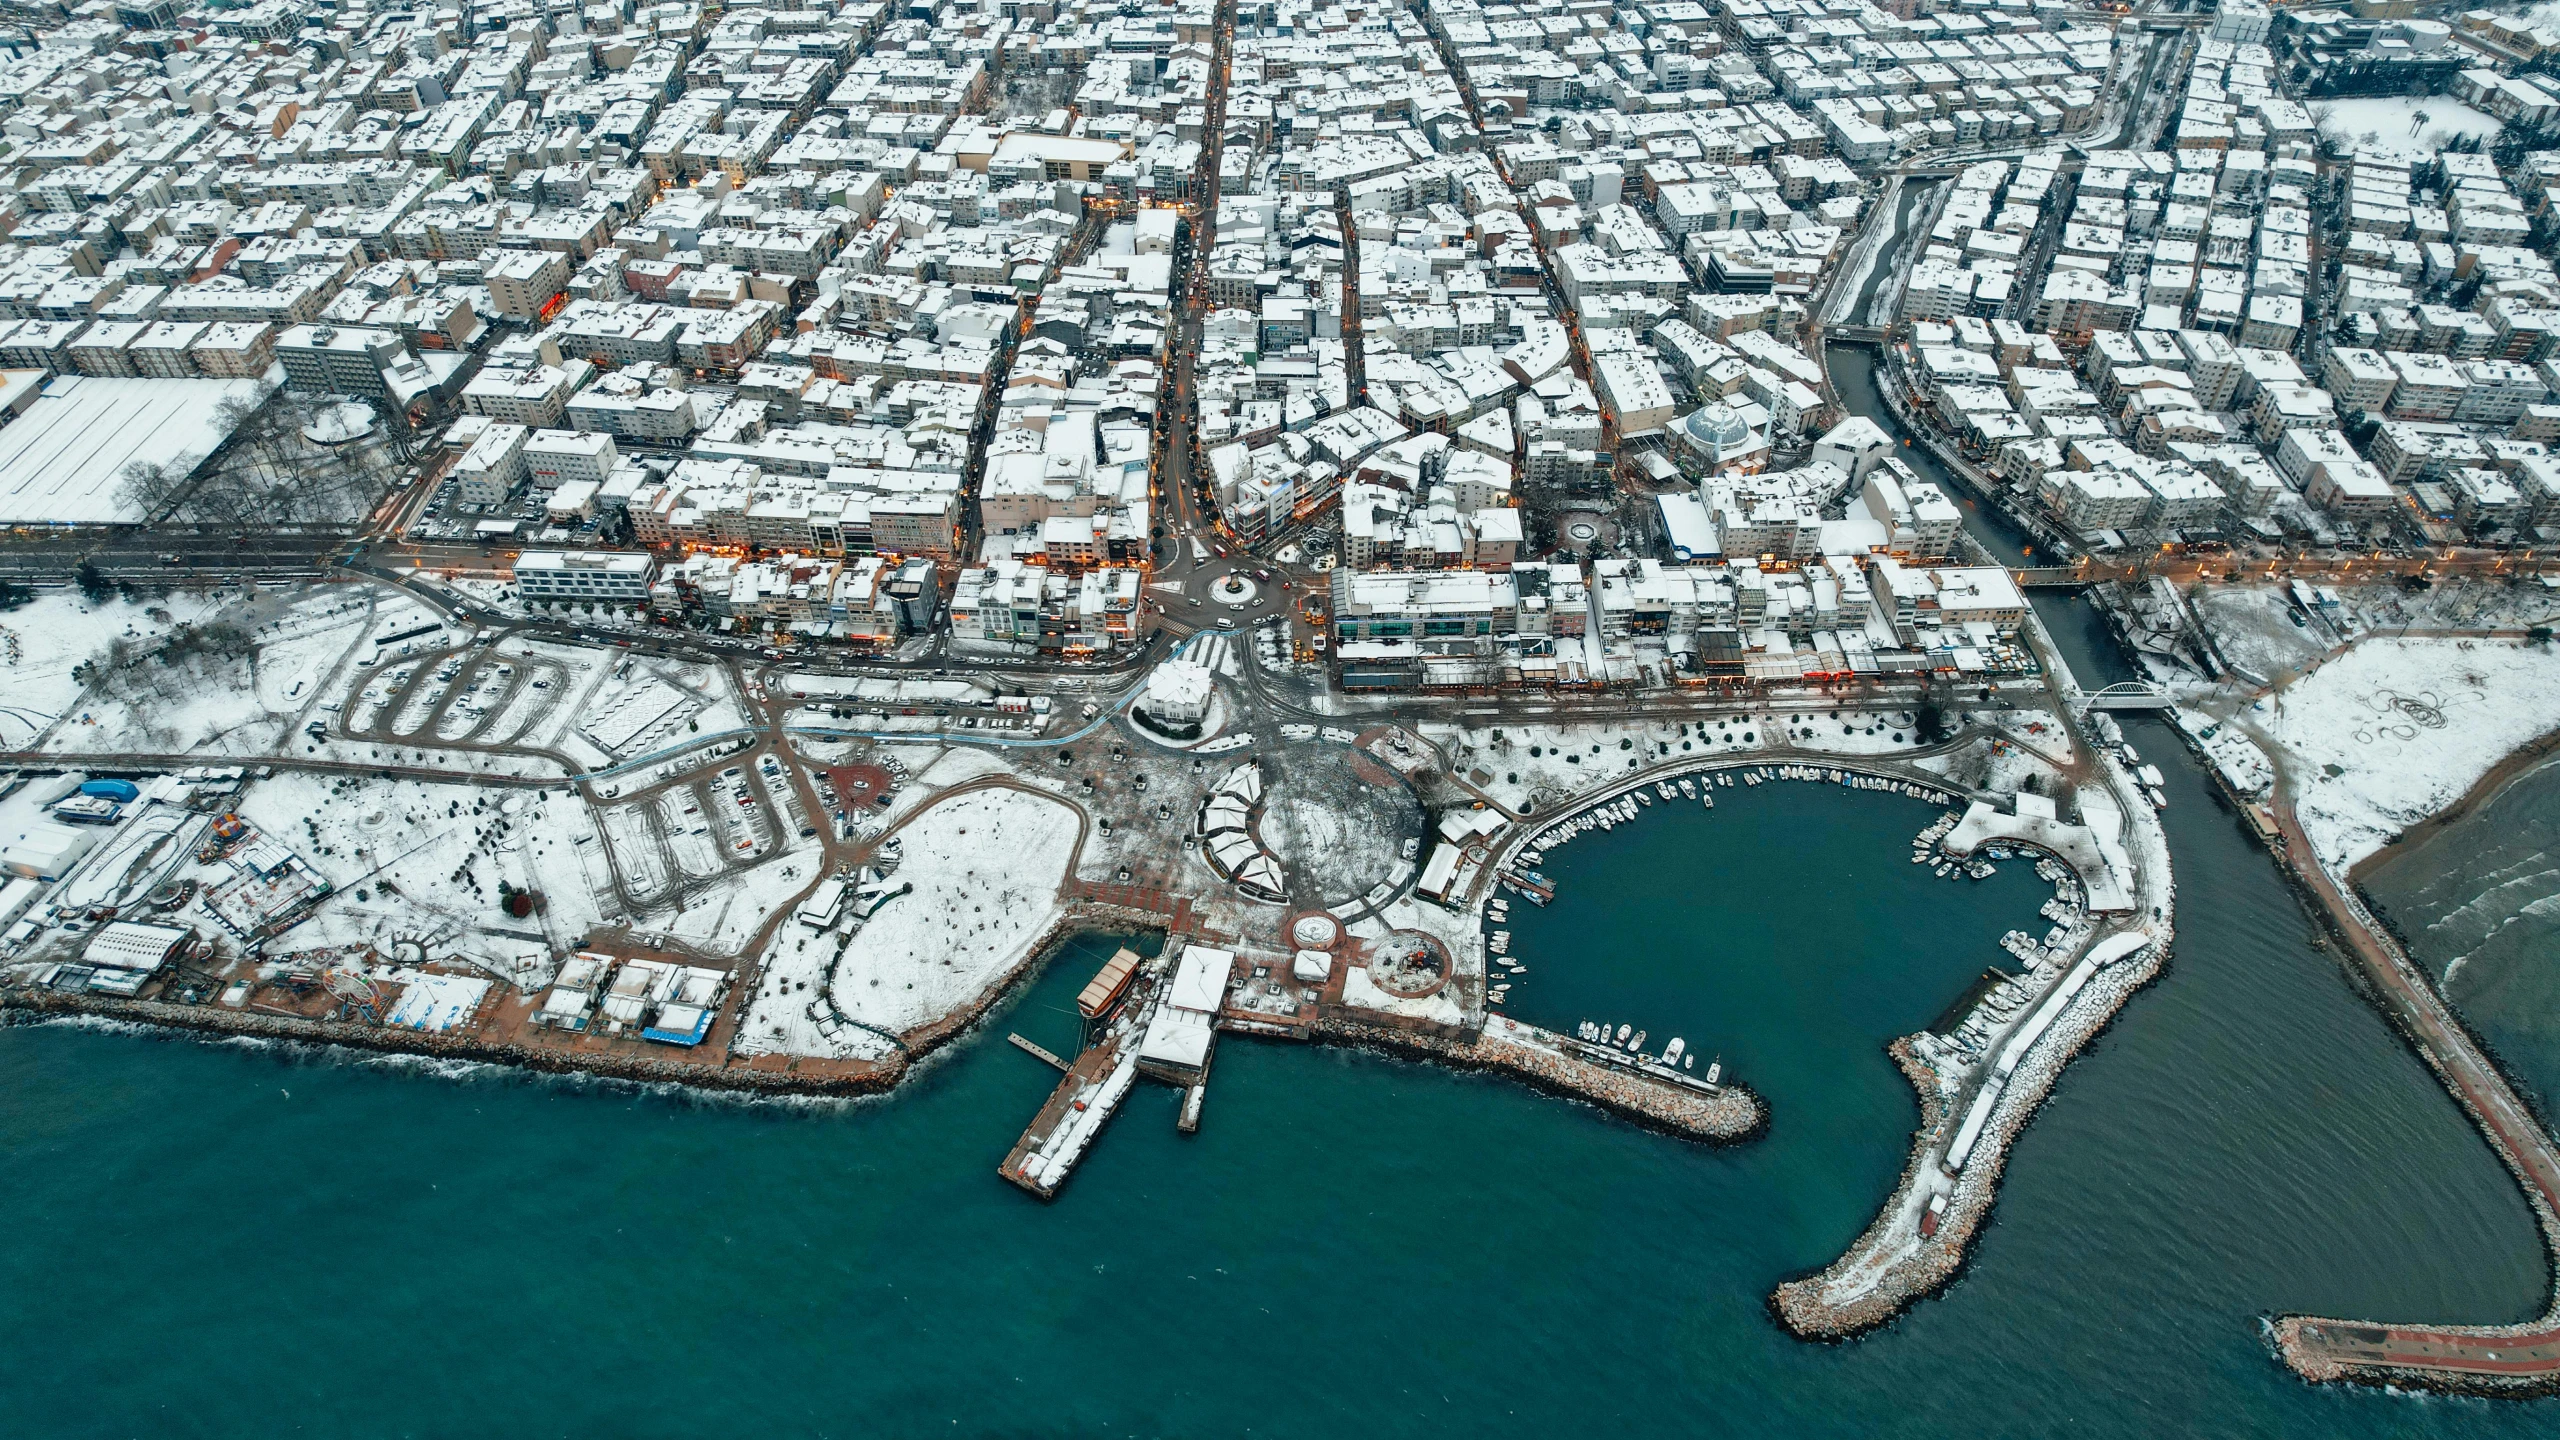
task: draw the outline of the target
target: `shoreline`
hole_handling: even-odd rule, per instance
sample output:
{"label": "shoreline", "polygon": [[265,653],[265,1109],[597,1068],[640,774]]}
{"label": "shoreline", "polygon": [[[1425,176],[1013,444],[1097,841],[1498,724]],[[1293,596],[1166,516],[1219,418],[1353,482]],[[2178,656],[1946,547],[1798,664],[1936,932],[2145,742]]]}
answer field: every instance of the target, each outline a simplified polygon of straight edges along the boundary
{"label": "shoreline", "polygon": [[2481,808],[2560,749],[2558,728],[2509,753],[2454,802],[2336,875],[2320,863],[2280,782],[2271,805],[2278,833],[2270,844],[2281,870],[2323,928],[2342,942],[2360,991],[2441,1083],[2522,1190],[2543,1246],[2545,1302],[2538,1316],[2504,1325],[2398,1325],[2288,1312],[2273,1319],[2270,1338],[2278,1359],[2306,1382],[2393,1386],[2489,1398],[2525,1399],[2560,1394],[2560,1145],[2416,958],[2361,893],[2361,880],[2376,868],[2416,849]]}
{"label": "shoreline", "polygon": [[717,1063],[680,1058],[694,1052],[579,1050],[195,1004],[12,987],[0,990],[0,1017],[93,1018],[139,1025],[162,1031],[238,1037],[482,1064],[549,1075],[585,1075],[639,1085],[667,1085],[714,1093],[785,1097],[852,1098],[893,1094],[914,1072],[979,1026],[1077,937],[1089,935],[1169,934],[1169,916],[1087,900],[1070,905],[1025,952],[1025,957],[961,1010],[898,1038],[896,1053],[878,1060],[824,1062],[863,1067],[830,1073],[804,1072],[794,1062],[775,1069],[745,1055]]}

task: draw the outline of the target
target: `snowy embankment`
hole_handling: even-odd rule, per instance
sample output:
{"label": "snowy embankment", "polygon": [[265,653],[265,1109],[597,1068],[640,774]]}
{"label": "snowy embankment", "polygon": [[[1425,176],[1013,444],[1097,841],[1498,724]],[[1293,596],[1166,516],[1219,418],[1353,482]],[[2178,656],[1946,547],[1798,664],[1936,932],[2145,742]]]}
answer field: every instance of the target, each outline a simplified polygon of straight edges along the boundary
{"label": "snowy embankment", "polygon": [[2294,783],[2296,811],[2324,866],[2340,875],[2402,830],[2457,800],[2504,758],[2560,723],[2560,648],[2511,640],[2367,639],[2265,702],[2249,717],[2281,750]]}

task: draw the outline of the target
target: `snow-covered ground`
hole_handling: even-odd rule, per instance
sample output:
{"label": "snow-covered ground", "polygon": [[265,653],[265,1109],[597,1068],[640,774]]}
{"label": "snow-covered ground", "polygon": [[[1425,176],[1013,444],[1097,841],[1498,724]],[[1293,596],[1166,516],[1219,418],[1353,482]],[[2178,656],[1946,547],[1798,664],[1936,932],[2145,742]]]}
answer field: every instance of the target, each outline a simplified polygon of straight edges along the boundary
{"label": "snow-covered ground", "polygon": [[2262,750],[2239,726],[2217,722],[2214,715],[2185,707],[2173,712],[2172,719],[2203,750],[2232,789],[2245,797],[2260,797],[2274,782],[2276,772]]}
{"label": "snow-covered ground", "polygon": [[1746,756],[1785,740],[1801,750],[1834,754],[1895,756],[1914,747],[1908,712],[1841,709],[1836,719],[1829,711],[1713,718],[1696,722],[1664,721],[1554,725],[1509,725],[1477,729],[1425,724],[1420,730],[1448,754],[1463,777],[1481,771],[1491,778],[1476,782],[1484,792],[1515,812],[1526,802],[1549,814],[1569,796],[1619,780],[1640,769],[1719,756]]}
{"label": "snow-covered ground", "polygon": [[[436,956],[448,949],[480,954],[488,940],[543,935],[555,950],[572,947],[615,908],[589,809],[570,797],[448,784],[287,773],[253,783],[238,803],[239,814],[301,855],[338,889],[316,914],[276,943],[287,950],[365,941],[385,950],[401,939],[418,939]],[[540,913],[519,921],[502,913],[499,882],[538,891],[544,902]],[[224,871],[217,867],[192,873],[209,880]]]}
{"label": "snow-covered ground", "polygon": [[[737,1044],[742,1052],[880,1059],[892,1049],[882,1035],[905,1035],[975,1004],[1023,962],[1062,909],[1058,893],[1074,850],[1079,821],[1064,803],[1015,790],[1001,789],[960,794],[934,806],[900,831],[904,853],[889,883],[915,889],[890,900],[846,940],[847,918],[823,933],[789,922],[774,938]],[[825,990],[848,1026],[827,1014]]]}
{"label": "snow-covered ground", "polygon": [[2277,677],[2311,663],[2339,641],[2338,631],[2326,622],[2317,625],[2293,605],[2280,585],[2259,584],[2207,586],[2194,602],[2224,660],[2255,684],[2273,683]]}
{"label": "snow-covered ground", "polygon": [[[565,796],[347,776],[283,774],[251,782],[231,803],[259,832],[289,849],[333,888],[310,914],[265,944],[270,955],[366,944],[387,958],[404,944],[416,946],[415,958],[464,961],[523,985],[547,984],[550,954],[582,944],[590,929],[611,912],[610,883],[585,806]],[[105,835],[98,850],[48,898],[75,911],[96,903],[126,902],[162,879],[189,879],[206,888],[228,885],[236,876],[229,861],[201,864],[194,853],[210,818],[205,810],[145,804]],[[224,934],[202,890],[171,918],[208,934]],[[535,914],[518,920],[501,909],[500,883],[536,891],[543,901]],[[78,941],[66,932],[46,932],[23,958]]]}
{"label": "snow-covered ground", "polygon": [[2453,801],[2506,755],[2560,722],[2560,648],[2493,640],[2374,638],[2356,646],[2242,716],[2282,747],[2297,788],[2296,809],[2324,864],[2341,871],[2378,848],[2387,838]]}
{"label": "snow-covered ground", "polygon": [[816,854],[805,849],[795,853],[786,849],[777,858],[733,874],[712,888],[690,896],[680,912],[671,917],[653,916],[634,925],[711,955],[737,955],[776,911],[813,883],[816,876]]}
{"label": "snow-covered ground", "polygon": [[2502,128],[2501,121],[2446,96],[2317,99],[2307,106],[2322,135],[2357,153],[2398,155],[2413,159],[2428,159],[2439,153],[2446,141],[2457,136],[2476,136],[2485,142]]}
{"label": "snow-covered ground", "polygon": [[1066,877],[1080,825],[1075,814],[1061,802],[1007,788],[966,793],[940,803],[901,830],[904,854],[892,881],[914,886],[912,893],[890,900],[857,933],[837,969],[832,993],[844,1015],[863,1024],[902,1035],[967,1007],[1020,963],[1060,911],[1059,886]]}
{"label": "snow-covered ground", "polygon": [[178,594],[132,602],[114,598],[95,605],[72,590],[41,593],[28,605],[0,614],[0,693],[0,743],[22,747],[67,712],[66,729],[79,727],[79,714],[73,713],[83,687],[71,674],[75,667],[99,655],[118,637],[146,646],[165,638],[176,625],[201,620],[226,604],[235,592],[219,592],[213,597]]}

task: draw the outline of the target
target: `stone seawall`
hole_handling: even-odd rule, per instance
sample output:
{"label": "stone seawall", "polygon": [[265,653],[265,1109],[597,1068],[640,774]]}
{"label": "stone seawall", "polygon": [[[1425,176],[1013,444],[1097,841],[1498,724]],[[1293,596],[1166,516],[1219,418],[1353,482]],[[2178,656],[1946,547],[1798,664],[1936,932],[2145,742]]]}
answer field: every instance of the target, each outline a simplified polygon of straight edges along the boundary
{"label": "stone seawall", "polygon": [[[1504,1038],[1492,1030],[1466,1041],[1328,1016],[1315,1023],[1312,1038],[1322,1042],[1367,1047],[1457,1068],[1506,1074],[1548,1093],[1587,1102],[1639,1124],[1681,1137],[1720,1144],[1743,1143],[1766,1130],[1767,1106],[1745,1086],[1728,1084],[1711,1091],[1641,1077],[1565,1055],[1543,1045]],[[1543,1034],[1515,1024],[1514,1029]]]}

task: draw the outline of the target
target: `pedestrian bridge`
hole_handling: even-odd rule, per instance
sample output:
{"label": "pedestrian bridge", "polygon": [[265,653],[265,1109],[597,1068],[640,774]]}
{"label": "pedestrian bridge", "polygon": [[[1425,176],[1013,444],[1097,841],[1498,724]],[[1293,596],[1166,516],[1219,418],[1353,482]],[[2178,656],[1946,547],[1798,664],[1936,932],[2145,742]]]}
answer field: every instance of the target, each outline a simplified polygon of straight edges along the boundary
{"label": "pedestrian bridge", "polygon": [[1823,334],[1827,339],[1845,344],[1870,346],[1880,344],[1886,337],[1885,327],[1871,325],[1837,324],[1824,327]]}
{"label": "pedestrian bridge", "polygon": [[2075,706],[2083,711],[2156,711],[2174,708],[2175,700],[2165,688],[2148,682],[2119,682],[2092,693],[2084,693],[2075,697]]}

